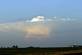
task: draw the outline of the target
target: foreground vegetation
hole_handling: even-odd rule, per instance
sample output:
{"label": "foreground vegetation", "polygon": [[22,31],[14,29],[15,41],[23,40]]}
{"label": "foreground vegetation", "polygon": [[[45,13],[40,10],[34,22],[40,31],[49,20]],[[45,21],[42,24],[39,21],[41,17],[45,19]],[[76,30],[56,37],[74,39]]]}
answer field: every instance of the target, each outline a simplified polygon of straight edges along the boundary
{"label": "foreground vegetation", "polygon": [[[82,47],[81,46],[77,47],[76,46],[72,47],[53,47],[45,48],[35,47],[21,48],[16,47],[18,46],[14,46],[11,48],[0,48],[0,55],[55,55],[59,54],[60,55],[59,53],[69,53],[67,52],[71,53],[72,52],[77,50],[81,50],[82,52]],[[70,52],[70,51],[71,51],[71,52]]]}

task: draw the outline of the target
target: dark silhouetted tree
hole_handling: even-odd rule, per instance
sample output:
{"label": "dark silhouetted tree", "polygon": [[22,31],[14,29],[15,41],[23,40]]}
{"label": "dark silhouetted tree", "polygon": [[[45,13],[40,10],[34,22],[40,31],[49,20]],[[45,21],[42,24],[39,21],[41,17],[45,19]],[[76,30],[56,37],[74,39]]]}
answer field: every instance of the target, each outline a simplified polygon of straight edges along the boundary
{"label": "dark silhouetted tree", "polygon": [[18,48],[18,46],[17,45],[13,45],[12,48]]}

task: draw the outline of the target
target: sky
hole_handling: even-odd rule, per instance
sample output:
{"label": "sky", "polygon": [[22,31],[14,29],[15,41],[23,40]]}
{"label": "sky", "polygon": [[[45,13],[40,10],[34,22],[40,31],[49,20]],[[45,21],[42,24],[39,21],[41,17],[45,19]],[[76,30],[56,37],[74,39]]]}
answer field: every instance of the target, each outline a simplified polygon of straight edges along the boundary
{"label": "sky", "polygon": [[82,6],[82,1],[80,0],[12,0],[14,1],[8,0],[1,0],[0,3],[0,19],[4,20],[2,19],[7,20],[14,20],[12,19],[16,20],[17,19],[30,18],[34,16],[40,15],[47,16],[55,16],[70,17],[77,17],[81,18],[82,16],[81,17],[82,11],[81,12],[82,8],[81,4]]}
{"label": "sky", "polygon": [[16,44],[17,45],[21,47],[33,46],[38,47],[36,46],[42,47],[46,47],[63,46],[67,46],[75,44],[82,44],[82,33],[81,35],[82,31],[82,5],[81,7],[82,3],[82,0],[11,0],[13,1],[9,0],[0,0],[0,45],[3,46],[11,46]]}

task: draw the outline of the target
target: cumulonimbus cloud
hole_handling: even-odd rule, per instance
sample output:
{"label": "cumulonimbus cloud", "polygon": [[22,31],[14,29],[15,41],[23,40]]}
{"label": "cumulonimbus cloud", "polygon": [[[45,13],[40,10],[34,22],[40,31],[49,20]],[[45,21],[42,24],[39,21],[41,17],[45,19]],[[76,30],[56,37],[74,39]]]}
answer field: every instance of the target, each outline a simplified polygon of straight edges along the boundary
{"label": "cumulonimbus cloud", "polygon": [[23,22],[17,22],[15,23],[8,23],[0,24],[0,32],[4,32],[2,33],[7,32],[11,32],[12,30],[12,32],[16,30],[17,32],[17,30],[25,33],[25,37],[30,38],[37,38],[35,37],[39,38],[38,37],[42,38],[43,37],[47,37],[49,34],[50,29],[49,29],[48,25],[44,25],[44,23],[37,23],[33,24],[35,23],[30,23],[30,24],[26,22],[27,23]]}
{"label": "cumulonimbus cloud", "polygon": [[39,38],[43,37],[47,37],[49,34],[50,29],[47,27],[41,24],[35,24],[30,26],[29,26],[25,28],[25,30],[27,34],[26,36],[29,37],[29,36],[32,37],[38,37],[36,38],[41,37]]}
{"label": "cumulonimbus cloud", "polygon": [[[0,24],[0,32],[8,32],[12,31],[13,33],[13,30],[17,30],[21,31],[25,33],[26,37],[40,37],[38,36],[42,37],[46,37],[50,34],[51,30],[53,27],[53,23],[49,23],[48,21],[52,21],[55,22],[55,20],[67,21],[68,20],[69,21],[73,19],[69,18],[67,19],[65,18],[57,19],[57,17],[54,18],[56,19],[45,18],[47,17],[41,16],[35,16],[37,17],[33,17],[32,20],[28,20],[24,22],[20,22],[8,23],[4,23]],[[44,22],[48,23],[46,24],[42,22]],[[57,24],[57,23],[56,22],[56,24]]]}

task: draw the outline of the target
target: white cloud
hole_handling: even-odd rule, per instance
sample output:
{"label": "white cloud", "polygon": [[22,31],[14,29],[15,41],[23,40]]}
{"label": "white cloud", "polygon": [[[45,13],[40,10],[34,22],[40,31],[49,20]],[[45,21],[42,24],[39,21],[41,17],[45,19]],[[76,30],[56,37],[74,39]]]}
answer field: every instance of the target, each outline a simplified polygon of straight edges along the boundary
{"label": "white cloud", "polygon": [[32,22],[30,23],[35,22],[44,22],[55,21],[53,22],[58,21],[75,21],[77,19],[66,17],[68,18],[60,18],[62,17],[59,18],[55,16],[51,18],[47,18],[44,16],[37,16],[35,17],[34,17],[30,20],[26,20],[26,22]]}
{"label": "white cloud", "polygon": [[46,17],[42,16],[36,16],[38,17],[34,17],[31,21],[32,22],[44,21],[44,18]]}
{"label": "white cloud", "polygon": [[47,18],[44,16],[35,16],[37,17],[33,17],[32,20],[28,20],[25,22],[42,22],[51,21],[55,21],[53,19]]}
{"label": "white cloud", "polygon": [[73,21],[75,19],[69,18],[62,18],[59,20],[66,21]]}
{"label": "white cloud", "polygon": [[43,16],[35,16],[37,17],[33,17],[32,20],[28,20],[25,22],[39,22],[44,21],[45,17]]}

